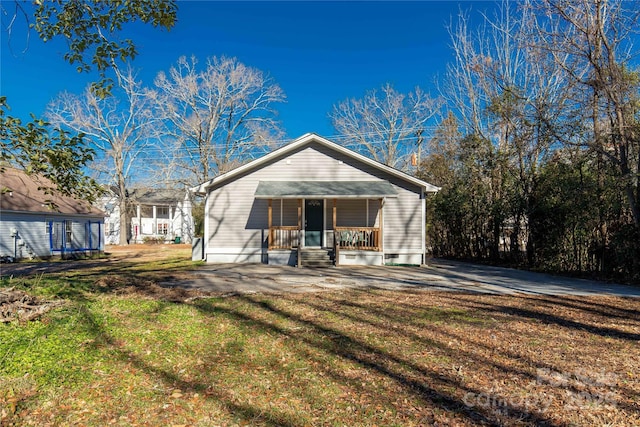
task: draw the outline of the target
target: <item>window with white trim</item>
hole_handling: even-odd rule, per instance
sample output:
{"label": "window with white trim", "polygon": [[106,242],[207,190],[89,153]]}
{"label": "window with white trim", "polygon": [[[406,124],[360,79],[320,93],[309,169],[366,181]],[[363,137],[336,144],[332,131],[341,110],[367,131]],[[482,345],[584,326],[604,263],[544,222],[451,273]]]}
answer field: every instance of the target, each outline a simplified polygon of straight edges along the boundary
{"label": "window with white trim", "polygon": [[72,221],[68,220],[64,222],[65,226],[65,230],[66,244],[67,246],[71,246],[72,242]]}
{"label": "window with white trim", "polygon": [[157,234],[160,235],[167,235],[168,233],[168,224],[166,223],[158,223],[157,228]]}

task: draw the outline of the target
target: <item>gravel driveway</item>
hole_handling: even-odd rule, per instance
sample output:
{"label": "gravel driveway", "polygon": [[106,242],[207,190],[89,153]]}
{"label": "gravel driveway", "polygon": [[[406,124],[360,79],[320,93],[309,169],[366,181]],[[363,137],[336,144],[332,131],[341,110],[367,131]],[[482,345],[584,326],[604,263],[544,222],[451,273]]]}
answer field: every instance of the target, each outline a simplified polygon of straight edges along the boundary
{"label": "gravel driveway", "polygon": [[568,278],[517,270],[444,260],[431,260],[427,267],[368,267],[360,266],[319,269],[272,266],[261,264],[208,264],[197,270],[193,279],[163,284],[166,285],[217,292],[241,293],[258,292],[302,292],[348,288],[370,288],[400,290],[431,290],[464,291],[497,294],[589,295],[609,295],[633,297],[640,297],[640,287],[629,286],[586,280]]}
{"label": "gravel driveway", "polygon": [[[445,260],[433,259],[424,267],[360,266],[343,266],[336,268],[300,268],[259,264],[207,264],[192,272],[187,272],[185,280],[160,283],[164,286],[174,286],[213,292],[234,293],[267,292],[305,292],[346,288],[406,290],[433,290],[462,291],[497,294],[592,295],[606,295],[640,297],[640,287],[627,286],[602,282],[569,278],[538,273]],[[0,276],[41,274],[87,268],[111,263],[115,265],[124,259],[141,259],[147,252],[123,252],[110,259],[56,262],[0,264]]]}

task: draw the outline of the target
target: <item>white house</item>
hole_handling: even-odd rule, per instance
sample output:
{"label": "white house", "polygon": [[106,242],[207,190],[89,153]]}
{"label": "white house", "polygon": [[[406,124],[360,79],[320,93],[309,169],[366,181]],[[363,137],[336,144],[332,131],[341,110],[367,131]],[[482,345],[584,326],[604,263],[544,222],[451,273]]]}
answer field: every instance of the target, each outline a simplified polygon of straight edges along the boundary
{"label": "white house", "polygon": [[[130,210],[128,214],[128,238],[130,243],[142,243],[150,239],[167,241],[190,243],[193,237],[194,227],[192,212],[192,206],[189,196],[189,192],[184,190],[162,189],[135,189],[127,194]],[[118,200],[119,196],[114,192],[111,192],[101,200],[101,205],[108,215],[105,221],[105,238],[108,244],[118,244],[120,233],[120,213]]]}
{"label": "white house", "polygon": [[439,188],[405,173],[370,159],[314,134],[306,134],[293,142],[251,162],[202,184],[191,191],[206,197],[204,225],[204,255],[207,262],[249,262],[297,265],[357,264],[380,265],[388,263],[407,264],[423,264],[425,259],[426,196]]}

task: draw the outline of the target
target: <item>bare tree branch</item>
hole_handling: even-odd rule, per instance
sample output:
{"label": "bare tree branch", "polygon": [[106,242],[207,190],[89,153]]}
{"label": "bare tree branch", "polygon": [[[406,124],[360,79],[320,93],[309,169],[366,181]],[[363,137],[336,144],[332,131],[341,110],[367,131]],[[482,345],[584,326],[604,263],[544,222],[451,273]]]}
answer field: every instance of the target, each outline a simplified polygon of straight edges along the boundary
{"label": "bare tree branch", "polygon": [[[244,65],[234,58],[218,57],[209,58],[203,71],[197,69],[198,61],[194,58],[181,57],[168,73],[160,72],[155,81],[157,89],[153,94],[158,116],[164,120],[167,150],[174,158],[169,164],[179,166],[180,171],[171,171],[171,175],[192,185],[206,181],[219,173],[225,172],[249,158],[252,152],[281,139],[282,133],[275,118],[276,113],[272,105],[285,101],[285,95],[278,85],[260,71]],[[183,176],[177,177],[175,172]]]}
{"label": "bare tree branch", "polygon": [[[100,98],[89,86],[81,96],[63,93],[48,106],[46,115],[51,122],[61,127],[84,134],[87,141],[91,143],[97,154],[96,159],[92,166],[95,172],[99,174],[102,181],[115,186],[118,190],[120,213],[120,230],[128,230],[128,208],[126,194],[132,180],[141,175],[148,163],[146,158],[156,139],[159,120],[154,116],[151,101],[130,67],[124,74],[115,67],[118,85],[110,98]],[[120,244],[127,244],[128,233],[120,232]]]}
{"label": "bare tree branch", "polygon": [[437,112],[440,104],[439,100],[431,98],[418,87],[412,92],[408,94],[403,94],[396,91],[390,84],[386,84],[379,90],[368,91],[362,99],[349,99],[334,105],[331,117],[334,128],[348,144],[375,160],[395,168],[407,170],[410,165],[408,160],[410,156],[417,148],[417,132],[424,129],[429,121]]}

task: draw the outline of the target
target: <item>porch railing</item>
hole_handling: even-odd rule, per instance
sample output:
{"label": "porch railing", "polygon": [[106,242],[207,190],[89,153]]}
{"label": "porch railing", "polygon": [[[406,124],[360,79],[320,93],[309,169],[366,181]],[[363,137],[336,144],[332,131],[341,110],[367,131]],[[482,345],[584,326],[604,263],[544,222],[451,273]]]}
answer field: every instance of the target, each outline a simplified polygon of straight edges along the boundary
{"label": "porch railing", "polygon": [[269,249],[289,249],[299,246],[299,230],[297,226],[272,226],[269,230]]}
{"label": "porch railing", "polygon": [[[380,238],[380,228],[374,227],[336,227],[334,231],[334,242],[337,249],[352,250],[360,250],[381,251]],[[269,249],[289,249],[299,247],[299,239],[300,231],[297,226],[272,226],[269,230]]]}
{"label": "porch railing", "polygon": [[364,250],[379,251],[381,250],[380,239],[380,228],[374,227],[336,227],[334,236],[335,244],[338,249],[353,250]]}

